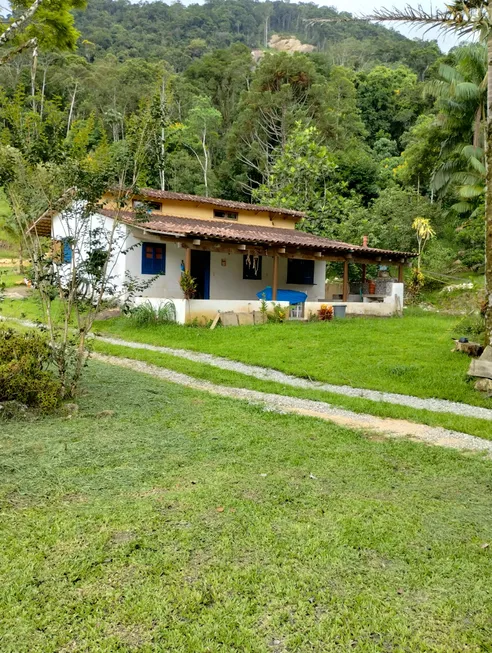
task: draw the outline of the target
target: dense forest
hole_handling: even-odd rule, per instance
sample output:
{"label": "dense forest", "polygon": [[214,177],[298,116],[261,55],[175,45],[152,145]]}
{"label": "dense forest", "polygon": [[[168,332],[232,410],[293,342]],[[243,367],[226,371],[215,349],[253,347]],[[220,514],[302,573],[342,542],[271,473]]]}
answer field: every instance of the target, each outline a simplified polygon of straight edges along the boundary
{"label": "dense forest", "polygon": [[[308,217],[301,228],[326,236],[357,242],[367,233],[371,245],[402,249],[416,249],[412,223],[417,216],[429,219],[437,235],[428,245],[426,267],[430,273],[448,271],[454,266],[480,270],[483,265],[483,221],[485,84],[486,54],[481,45],[465,45],[444,55],[435,43],[409,39],[392,30],[360,21],[311,24],[313,18],[341,18],[350,16],[313,4],[243,0],[212,0],[200,6],[155,2],[132,4],[125,0],[89,0],[87,8],[75,11],[75,26],[80,33],[75,52],[44,48],[34,60],[27,52],[0,65],[0,183],[7,184],[15,158],[46,168],[76,161],[91,172],[120,166],[142,186],[275,204],[305,210]],[[289,53],[270,47],[272,35],[296,39],[310,47]]]}

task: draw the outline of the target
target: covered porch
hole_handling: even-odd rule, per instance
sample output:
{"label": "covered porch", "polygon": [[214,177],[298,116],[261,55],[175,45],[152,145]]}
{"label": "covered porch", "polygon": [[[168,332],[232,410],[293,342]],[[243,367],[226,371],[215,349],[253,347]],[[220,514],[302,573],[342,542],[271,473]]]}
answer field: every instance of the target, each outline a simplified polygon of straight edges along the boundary
{"label": "covered porch", "polygon": [[[134,240],[142,244],[145,257],[145,247],[157,243],[163,243],[166,259],[165,272],[136,302],[150,301],[155,307],[169,298],[176,304],[179,322],[213,319],[218,312],[234,312],[244,314],[252,314],[260,309],[262,291],[269,287],[268,299],[286,306],[289,302],[281,301],[283,293],[278,291],[293,290],[306,294],[305,301],[290,314],[293,319],[307,319],[311,313],[316,313],[322,304],[345,305],[347,315],[371,315],[388,316],[402,310],[404,269],[413,254],[372,248],[364,244],[360,246],[334,241],[292,229],[231,223],[222,221],[179,218],[160,216],[145,225],[131,227]],[[185,301],[179,283],[183,271],[188,271],[196,281],[196,296]],[[343,277],[335,284],[326,284],[326,265],[329,261],[339,263]],[[370,265],[387,266],[389,275],[384,279],[369,280],[367,272]],[[139,265],[138,254],[133,251],[128,254],[127,269],[135,273]],[[349,269],[357,265],[359,281],[350,283]]]}

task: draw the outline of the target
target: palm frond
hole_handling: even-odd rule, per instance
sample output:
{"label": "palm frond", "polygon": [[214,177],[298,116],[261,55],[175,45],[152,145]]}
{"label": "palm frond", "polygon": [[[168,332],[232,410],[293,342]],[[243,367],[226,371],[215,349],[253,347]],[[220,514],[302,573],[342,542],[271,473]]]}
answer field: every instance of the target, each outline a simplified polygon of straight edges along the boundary
{"label": "palm frond", "polygon": [[458,193],[460,197],[467,199],[477,198],[482,196],[484,192],[484,187],[479,185],[471,186],[472,185],[467,185],[460,188],[459,189]]}
{"label": "palm frond", "polygon": [[439,67],[439,75],[442,79],[442,80],[451,84],[456,84],[465,81],[465,80],[460,71],[450,65],[446,64],[441,64]]}
{"label": "palm frond", "polygon": [[486,170],[485,166],[482,161],[479,160],[474,157],[470,157],[469,160],[469,164],[479,175],[485,179]]}
{"label": "palm frond", "polygon": [[366,20],[374,22],[388,22],[406,23],[427,26],[427,31],[436,28],[443,32],[452,32],[464,35],[477,31],[481,31],[487,28],[488,24],[487,8],[485,4],[472,9],[464,8],[462,2],[455,2],[455,4],[447,5],[445,10],[437,9],[433,11],[427,11],[420,5],[415,8],[408,5],[401,9],[394,7],[390,9],[384,8],[378,10],[373,14],[363,16]]}
{"label": "palm frond", "polygon": [[471,82],[461,82],[456,85],[455,90],[455,96],[458,102],[462,100],[470,100],[480,98],[481,93],[479,87],[475,83]]}
{"label": "palm frond", "polygon": [[454,204],[450,207],[453,211],[459,214],[465,214],[470,212],[474,207],[473,205],[469,203],[464,201],[461,201]]}
{"label": "palm frond", "polygon": [[483,148],[472,145],[465,145],[461,150],[461,154],[468,159],[474,158],[479,160],[483,160],[484,156],[484,152]]}

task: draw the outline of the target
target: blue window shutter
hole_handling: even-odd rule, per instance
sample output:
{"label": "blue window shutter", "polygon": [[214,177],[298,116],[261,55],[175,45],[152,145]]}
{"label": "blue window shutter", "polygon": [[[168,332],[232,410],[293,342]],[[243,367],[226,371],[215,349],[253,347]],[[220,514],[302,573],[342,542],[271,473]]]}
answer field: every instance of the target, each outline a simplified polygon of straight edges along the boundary
{"label": "blue window shutter", "polygon": [[149,274],[153,275],[160,274],[165,274],[166,248],[165,244],[161,244],[144,242],[142,244],[142,274]]}
{"label": "blue window shutter", "polygon": [[63,251],[62,254],[62,262],[65,263],[71,263],[72,261],[72,249],[67,239],[64,239],[62,242]]}

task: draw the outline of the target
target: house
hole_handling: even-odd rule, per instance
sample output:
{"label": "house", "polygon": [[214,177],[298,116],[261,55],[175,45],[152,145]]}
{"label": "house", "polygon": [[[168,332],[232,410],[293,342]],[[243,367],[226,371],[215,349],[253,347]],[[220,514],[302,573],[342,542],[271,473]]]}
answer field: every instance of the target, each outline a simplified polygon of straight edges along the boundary
{"label": "house", "polygon": [[[198,317],[212,318],[220,311],[250,312],[259,308],[261,292],[268,287],[272,301],[279,299],[279,290],[295,290],[305,293],[306,301],[295,310],[296,317],[303,317],[317,310],[322,303],[346,304],[348,314],[390,315],[401,308],[403,301],[403,269],[413,254],[368,247],[366,242],[362,245],[353,245],[324,238],[297,230],[296,225],[305,216],[302,212],[286,209],[150,189],[141,189],[119,206],[111,192],[102,198],[102,207],[93,218],[110,230],[117,220],[119,237],[126,242],[114,263],[114,273],[121,284],[126,273],[144,280],[159,275],[136,302],[149,301],[155,306],[170,298],[175,303],[179,323]],[[60,241],[66,237],[66,228],[58,215],[50,216],[36,223],[36,228]],[[378,293],[365,281],[366,267],[370,263],[396,270],[396,277],[378,281]],[[325,268],[328,260],[343,263],[343,282],[328,295],[325,283]],[[193,300],[184,300],[179,281],[184,270],[189,271],[196,281],[197,291]],[[356,290],[350,288],[348,273],[350,263],[360,265],[362,281]]]}

